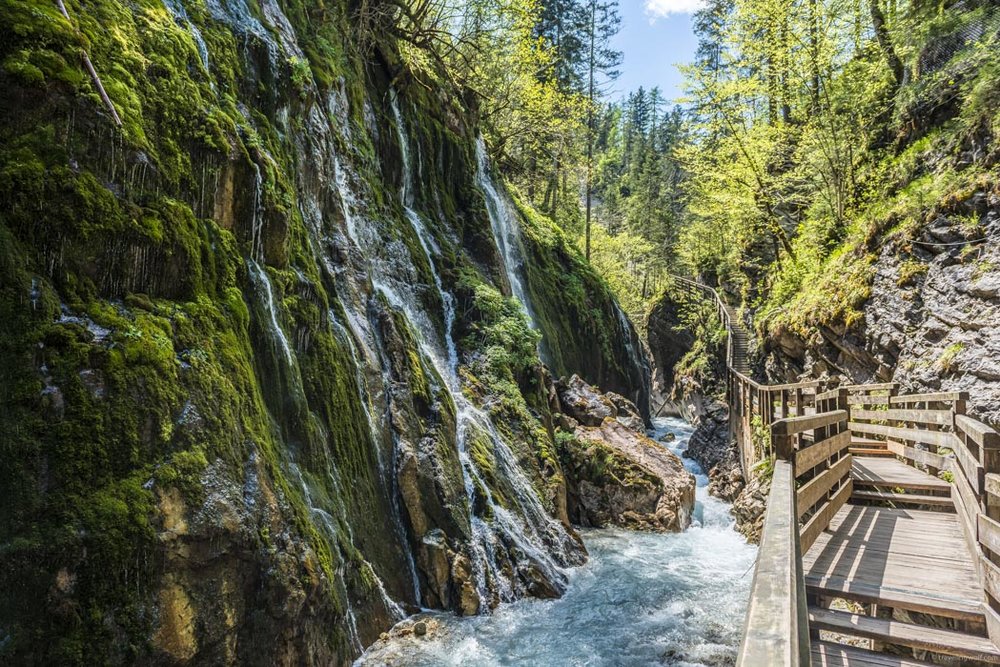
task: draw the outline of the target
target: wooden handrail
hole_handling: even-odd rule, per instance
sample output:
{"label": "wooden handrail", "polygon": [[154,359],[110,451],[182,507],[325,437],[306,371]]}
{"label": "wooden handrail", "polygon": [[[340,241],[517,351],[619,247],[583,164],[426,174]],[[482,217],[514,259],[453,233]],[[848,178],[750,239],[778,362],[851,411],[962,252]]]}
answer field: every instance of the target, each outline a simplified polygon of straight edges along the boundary
{"label": "wooden handrail", "polygon": [[806,593],[799,542],[799,529],[793,463],[779,460],[775,464],[748,609],[737,665],[744,667],[797,667],[810,665],[810,642]]}
{"label": "wooden handrail", "polygon": [[969,396],[968,392],[962,391],[960,392],[947,392],[931,393],[896,396],[890,398],[890,404],[906,404],[922,402],[948,402],[962,400],[968,400]]}
{"label": "wooden handrail", "polygon": [[775,422],[772,426],[772,435],[792,435],[819,428],[846,420],[849,413],[845,410],[836,410],[830,412],[783,419]]}

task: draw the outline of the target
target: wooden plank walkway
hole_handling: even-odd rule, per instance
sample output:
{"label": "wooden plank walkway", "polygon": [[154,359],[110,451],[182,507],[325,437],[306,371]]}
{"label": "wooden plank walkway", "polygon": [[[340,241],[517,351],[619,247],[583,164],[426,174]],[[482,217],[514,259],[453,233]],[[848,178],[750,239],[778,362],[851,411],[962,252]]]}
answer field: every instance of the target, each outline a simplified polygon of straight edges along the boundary
{"label": "wooden plank walkway", "polygon": [[938,491],[950,494],[951,484],[943,480],[929,475],[895,458],[880,458],[857,456],[853,459],[852,470],[852,478],[856,486],[898,487],[913,490]]}
{"label": "wooden plank walkway", "polygon": [[815,641],[812,645],[811,657],[812,661],[812,667],[935,667],[932,663],[881,653],[876,653],[832,642]]}
{"label": "wooden plank walkway", "polygon": [[835,516],[828,529],[821,534],[803,560],[806,584],[809,589],[861,602],[884,604],[896,608],[970,620],[981,620],[982,592],[972,558],[967,549],[957,515],[928,511],[857,506],[847,503]]}
{"label": "wooden plank walkway", "polygon": [[[802,558],[806,590],[817,600],[836,598],[971,622],[970,628],[985,628],[982,585],[956,513],[846,503]],[[977,664],[1000,664],[1000,652],[986,636],[948,630],[810,607],[810,624],[815,631],[828,630],[864,639],[933,651]],[[882,494],[919,499],[950,500],[950,496],[925,494],[950,492],[952,485],[891,457],[853,457],[851,478],[861,490],[854,491],[854,499],[877,503],[881,497],[873,490],[902,489],[903,493]],[[811,655],[813,665],[833,667],[914,667],[930,663],[814,639]]]}

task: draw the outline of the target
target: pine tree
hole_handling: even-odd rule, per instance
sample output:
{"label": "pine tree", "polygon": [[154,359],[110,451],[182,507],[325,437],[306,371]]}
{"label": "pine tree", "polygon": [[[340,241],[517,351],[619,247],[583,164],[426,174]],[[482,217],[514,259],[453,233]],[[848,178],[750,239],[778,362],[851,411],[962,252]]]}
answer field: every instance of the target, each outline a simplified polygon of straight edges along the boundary
{"label": "pine tree", "polygon": [[613,80],[618,76],[617,66],[621,64],[622,54],[610,47],[610,41],[620,28],[621,22],[617,7],[617,0],[604,1],[588,0],[589,20],[586,32],[588,54],[586,63],[588,85],[587,92],[588,102],[586,177],[585,255],[589,260],[591,252],[591,230],[595,127],[594,118],[602,83],[598,78],[603,77],[605,82]]}

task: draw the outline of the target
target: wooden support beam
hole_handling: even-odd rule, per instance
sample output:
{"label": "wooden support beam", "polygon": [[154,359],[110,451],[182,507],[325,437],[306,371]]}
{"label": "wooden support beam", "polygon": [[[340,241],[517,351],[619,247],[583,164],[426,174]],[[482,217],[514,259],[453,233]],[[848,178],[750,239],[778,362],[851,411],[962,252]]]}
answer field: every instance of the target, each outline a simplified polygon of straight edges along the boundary
{"label": "wooden support beam", "polygon": [[799,519],[812,508],[818,501],[822,499],[835,487],[849,476],[852,462],[852,456],[848,454],[798,489],[797,496],[798,517]]}
{"label": "wooden support beam", "polygon": [[792,435],[848,420],[848,412],[844,410],[836,410],[829,412],[806,415],[780,420],[772,424],[772,434]]}
{"label": "wooden support beam", "polygon": [[851,421],[848,426],[852,432],[856,432],[882,436],[898,440],[909,441],[949,448],[954,444],[954,434],[949,432],[924,430],[895,427]]}
{"label": "wooden support beam", "polygon": [[883,421],[887,420],[926,424],[944,425],[951,426],[954,416],[951,410],[927,410],[905,409],[871,410],[852,409],[851,416],[852,421],[862,420],[873,421]]}
{"label": "wooden support beam", "polygon": [[797,476],[807,473],[821,463],[850,446],[851,441],[850,432],[844,431],[794,453],[795,463],[795,471]]}
{"label": "wooden support beam", "polygon": [[800,545],[804,554],[808,551],[819,536],[829,525],[834,516],[849,499],[853,492],[853,481],[848,479],[829,502],[813,515],[801,530]]}
{"label": "wooden support beam", "polygon": [[947,402],[963,400],[967,401],[969,397],[968,392],[962,391],[958,392],[946,392],[904,395],[900,396],[894,396],[890,398],[890,403],[894,405],[899,404],[927,403],[936,402]]}
{"label": "wooden support beam", "polygon": [[1000,449],[1000,434],[991,427],[963,414],[956,414],[954,417],[955,426],[967,435],[978,445],[986,449]]}

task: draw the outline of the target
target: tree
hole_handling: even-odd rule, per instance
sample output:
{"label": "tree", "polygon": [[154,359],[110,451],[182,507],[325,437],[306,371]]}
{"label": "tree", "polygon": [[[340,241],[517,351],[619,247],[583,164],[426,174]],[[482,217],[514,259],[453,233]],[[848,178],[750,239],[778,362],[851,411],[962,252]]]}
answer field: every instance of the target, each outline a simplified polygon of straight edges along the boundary
{"label": "tree", "polygon": [[595,126],[594,119],[601,83],[597,78],[603,76],[606,81],[614,80],[618,75],[617,68],[622,59],[622,53],[610,48],[610,41],[620,28],[621,20],[617,10],[617,0],[606,1],[588,0],[589,20],[586,31],[588,53],[586,64],[588,86],[587,91],[588,102],[586,172],[585,256],[590,259],[593,176],[593,158],[595,135]]}

